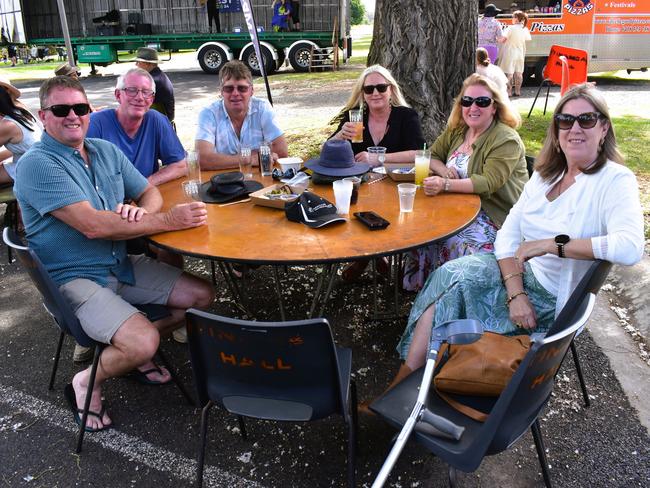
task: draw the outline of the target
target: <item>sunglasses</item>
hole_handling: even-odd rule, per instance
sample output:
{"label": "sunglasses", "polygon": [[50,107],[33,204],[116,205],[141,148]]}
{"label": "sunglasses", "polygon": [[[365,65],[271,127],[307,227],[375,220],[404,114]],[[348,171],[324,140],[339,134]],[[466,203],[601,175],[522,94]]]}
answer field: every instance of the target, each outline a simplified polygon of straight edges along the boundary
{"label": "sunglasses", "polygon": [[293,178],[296,174],[295,170],[292,168],[287,169],[285,172],[282,171],[277,168],[275,168],[272,173],[272,178],[275,180],[285,179],[289,179]]}
{"label": "sunglasses", "polygon": [[482,96],[474,98],[467,96],[462,96],[460,102],[461,106],[466,107],[471,107],[474,103],[481,108],[485,108],[491,105],[493,101],[492,98],[486,96]]}
{"label": "sunglasses", "polygon": [[60,118],[67,117],[71,109],[72,109],[77,116],[83,116],[87,115],[90,111],[90,105],[86,103],[80,103],[71,105],[65,104],[61,104],[53,105],[42,109],[51,111],[54,116]]}
{"label": "sunglasses", "polygon": [[595,112],[586,112],[576,116],[569,114],[560,113],[555,115],[554,119],[560,130],[568,130],[572,128],[577,119],[579,126],[583,129],[590,129],[596,126],[599,119],[603,118],[602,114]]}
{"label": "sunglasses", "polygon": [[229,94],[233,93],[235,89],[240,93],[246,93],[250,90],[250,85],[226,85],[221,88],[223,92]]}
{"label": "sunglasses", "polygon": [[122,89],[126,94],[130,98],[135,98],[140,92],[144,98],[150,98],[155,95],[155,91],[150,89],[139,89],[135,87],[127,87]]}
{"label": "sunglasses", "polygon": [[363,90],[366,95],[370,95],[374,92],[375,88],[379,93],[385,93],[389,87],[391,85],[389,84],[378,84],[376,85],[365,85],[363,86]]}

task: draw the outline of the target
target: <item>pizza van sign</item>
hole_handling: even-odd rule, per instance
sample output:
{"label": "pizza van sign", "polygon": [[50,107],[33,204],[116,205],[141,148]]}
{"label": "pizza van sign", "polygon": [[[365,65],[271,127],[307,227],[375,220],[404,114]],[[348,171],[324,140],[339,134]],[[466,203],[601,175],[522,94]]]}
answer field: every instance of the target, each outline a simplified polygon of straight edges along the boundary
{"label": "pizza van sign", "polygon": [[568,0],[567,4],[563,8],[573,15],[582,15],[586,14],[592,10],[594,6],[591,0]]}

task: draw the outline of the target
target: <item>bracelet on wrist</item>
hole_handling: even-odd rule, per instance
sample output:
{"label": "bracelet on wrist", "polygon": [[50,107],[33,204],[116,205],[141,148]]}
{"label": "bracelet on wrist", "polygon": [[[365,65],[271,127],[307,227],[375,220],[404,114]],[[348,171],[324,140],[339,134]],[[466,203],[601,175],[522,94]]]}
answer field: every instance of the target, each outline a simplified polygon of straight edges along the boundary
{"label": "bracelet on wrist", "polygon": [[445,177],[444,184],[444,192],[449,192],[450,190],[450,181],[449,177]]}
{"label": "bracelet on wrist", "polygon": [[520,290],[522,291],[517,292],[512,295],[509,296],[506,301],[506,305],[509,306],[512,301],[516,298],[521,295],[524,295],[528,296],[527,292],[524,290]]}
{"label": "bracelet on wrist", "polygon": [[521,276],[523,276],[523,272],[512,272],[514,273],[510,273],[503,277],[502,281],[504,284],[510,279],[514,277]]}

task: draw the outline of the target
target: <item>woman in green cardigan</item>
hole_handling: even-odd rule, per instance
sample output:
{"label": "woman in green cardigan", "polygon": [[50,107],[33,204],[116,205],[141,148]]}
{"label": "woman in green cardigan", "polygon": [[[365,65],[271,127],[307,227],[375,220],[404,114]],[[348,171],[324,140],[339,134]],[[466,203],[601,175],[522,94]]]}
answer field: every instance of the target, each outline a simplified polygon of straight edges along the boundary
{"label": "woman in green cardigan", "polygon": [[462,231],[445,240],[410,253],[405,262],[403,283],[404,289],[416,291],[422,288],[429,274],[443,263],[462,256],[482,252],[493,252],[493,244],[496,234],[513,204],[517,201],[528,178],[525,157],[525,148],[516,130],[521,122],[519,114],[514,111],[508,101],[503,99],[497,86],[490,80],[478,74],[472,74],[465,80],[460,94],[456,99],[445,130],[432,145],[430,169],[435,174],[425,179],[423,184],[425,195],[432,196],[445,192],[468,193],[478,194],[481,199],[481,210],[475,221]]}

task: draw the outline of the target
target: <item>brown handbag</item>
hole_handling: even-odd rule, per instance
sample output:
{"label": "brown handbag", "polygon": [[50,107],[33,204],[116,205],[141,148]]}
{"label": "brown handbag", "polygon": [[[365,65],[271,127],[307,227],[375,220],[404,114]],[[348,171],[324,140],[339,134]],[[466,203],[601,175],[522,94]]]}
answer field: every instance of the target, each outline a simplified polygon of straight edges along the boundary
{"label": "brown handbag", "polygon": [[529,335],[506,336],[490,332],[485,332],[478,341],[470,344],[454,345],[443,344],[439,352],[436,367],[437,373],[434,378],[434,385],[440,397],[456,409],[476,420],[483,421],[487,418],[486,414],[459,402],[450,397],[446,393],[463,395],[496,397],[500,395],[530,348],[530,339]]}

